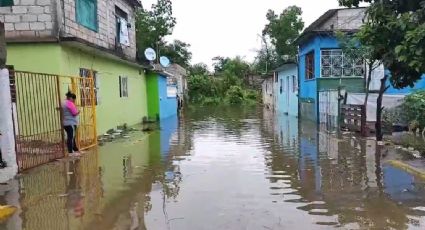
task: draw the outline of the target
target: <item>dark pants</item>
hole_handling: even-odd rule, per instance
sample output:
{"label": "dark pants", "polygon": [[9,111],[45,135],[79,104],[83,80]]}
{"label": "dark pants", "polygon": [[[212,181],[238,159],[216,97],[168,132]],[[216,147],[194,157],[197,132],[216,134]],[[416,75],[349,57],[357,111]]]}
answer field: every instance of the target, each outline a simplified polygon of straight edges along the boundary
{"label": "dark pants", "polygon": [[64,128],[67,134],[67,145],[68,151],[69,153],[73,153],[75,151],[79,151],[78,147],[77,147],[75,139],[77,130],[77,126],[64,126]]}

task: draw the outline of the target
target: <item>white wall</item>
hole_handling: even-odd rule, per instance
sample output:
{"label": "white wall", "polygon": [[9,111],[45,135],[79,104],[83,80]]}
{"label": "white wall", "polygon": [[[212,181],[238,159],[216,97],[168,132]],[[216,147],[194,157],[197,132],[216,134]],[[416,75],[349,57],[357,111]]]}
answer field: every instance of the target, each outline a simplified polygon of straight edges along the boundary
{"label": "white wall", "polygon": [[2,135],[0,137],[0,146],[2,154],[3,160],[7,163],[8,167],[4,169],[0,169],[0,183],[4,182],[11,179],[17,174],[18,168],[16,162],[16,155],[14,133],[13,129],[12,108],[11,98],[10,91],[9,74],[7,69],[1,69],[0,72],[0,131]]}

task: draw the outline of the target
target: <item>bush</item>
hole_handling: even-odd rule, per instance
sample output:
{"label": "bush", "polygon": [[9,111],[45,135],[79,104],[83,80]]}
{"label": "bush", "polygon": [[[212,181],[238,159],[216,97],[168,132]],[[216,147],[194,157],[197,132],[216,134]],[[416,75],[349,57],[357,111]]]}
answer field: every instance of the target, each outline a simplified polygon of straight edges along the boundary
{"label": "bush", "polygon": [[244,93],[243,89],[239,86],[231,86],[228,91],[227,89],[226,96],[226,102],[228,102],[230,104],[242,104],[244,101]]}
{"label": "bush", "polygon": [[425,91],[421,90],[413,93],[407,96],[406,97],[402,106],[402,108],[409,123],[409,125],[414,124],[415,124],[419,127],[414,127],[422,129],[425,128]]}

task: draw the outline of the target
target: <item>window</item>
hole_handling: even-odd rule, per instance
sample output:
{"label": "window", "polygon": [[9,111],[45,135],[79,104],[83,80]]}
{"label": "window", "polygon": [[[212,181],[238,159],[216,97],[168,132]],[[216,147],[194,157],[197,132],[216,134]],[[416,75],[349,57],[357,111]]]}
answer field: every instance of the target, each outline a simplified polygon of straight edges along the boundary
{"label": "window", "polygon": [[97,15],[98,17],[97,10],[97,0],[76,0],[76,18],[78,23],[83,26],[94,31],[98,31],[98,22]]}
{"label": "window", "polygon": [[306,80],[310,80],[315,78],[314,69],[314,52],[311,52],[307,54],[305,59],[306,71]]}
{"label": "window", "polygon": [[[80,77],[84,78],[88,78],[93,77],[94,92],[95,104],[97,106],[100,102],[99,92],[100,80],[98,76],[98,72],[97,71],[93,71],[88,69],[80,68]],[[91,105],[92,104],[90,96],[90,92],[91,88],[90,83],[89,81],[85,81],[81,78],[79,85],[80,83],[81,106]]]}
{"label": "window", "polygon": [[177,79],[173,77],[167,77],[167,97],[172,98],[178,97],[177,96]]}
{"label": "window", "polygon": [[292,89],[293,87],[293,92],[297,92],[298,88],[298,81],[296,76],[294,74],[292,77],[293,86]]}
{"label": "window", "polygon": [[283,90],[283,79],[280,79],[280,94],[282,94]]}
{"label": "window", "polygon": [[13,6],[14,4],[14,0],[0,0],[0,7]]}
{"label": "window", "polygon": [[116,29],[116,40],[117,44],[120,44],[128,46],[130,45],[129,38],[129,32],[128,27],[129,29],[128,22],[128,17],[127,13],[120,9],[119,7],[115,6]]}
{"label": "window", "polygon": [[338,49],[334,49],[330,50],[321,50],[321,77],[325,78],[329,78],[333,77],[337,78],[344,77],[364,77],[365,70],[364,61],[360,58],[352,58],[345,56],[342,50]]}
{"label": "window", "polygon": [[14,4],[14,0],[0,0],[0,7],[13,6]]}
{"label": "window", "polygon": [[121,77],[120,75],[119,79],[120,95],[121,98],[127,98],[128,96],[128,77]]}

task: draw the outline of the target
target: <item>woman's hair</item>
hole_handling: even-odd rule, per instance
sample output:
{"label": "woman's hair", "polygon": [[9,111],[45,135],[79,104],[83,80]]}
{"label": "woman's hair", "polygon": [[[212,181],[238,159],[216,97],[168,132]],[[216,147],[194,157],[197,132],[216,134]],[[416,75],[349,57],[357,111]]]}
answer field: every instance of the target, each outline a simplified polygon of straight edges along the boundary
{"label": "woman's hair", "polygon": [[73,93],[69,91],[66,95],[67,98],[74,99],[75,100],[76,99],[76,95]]}

